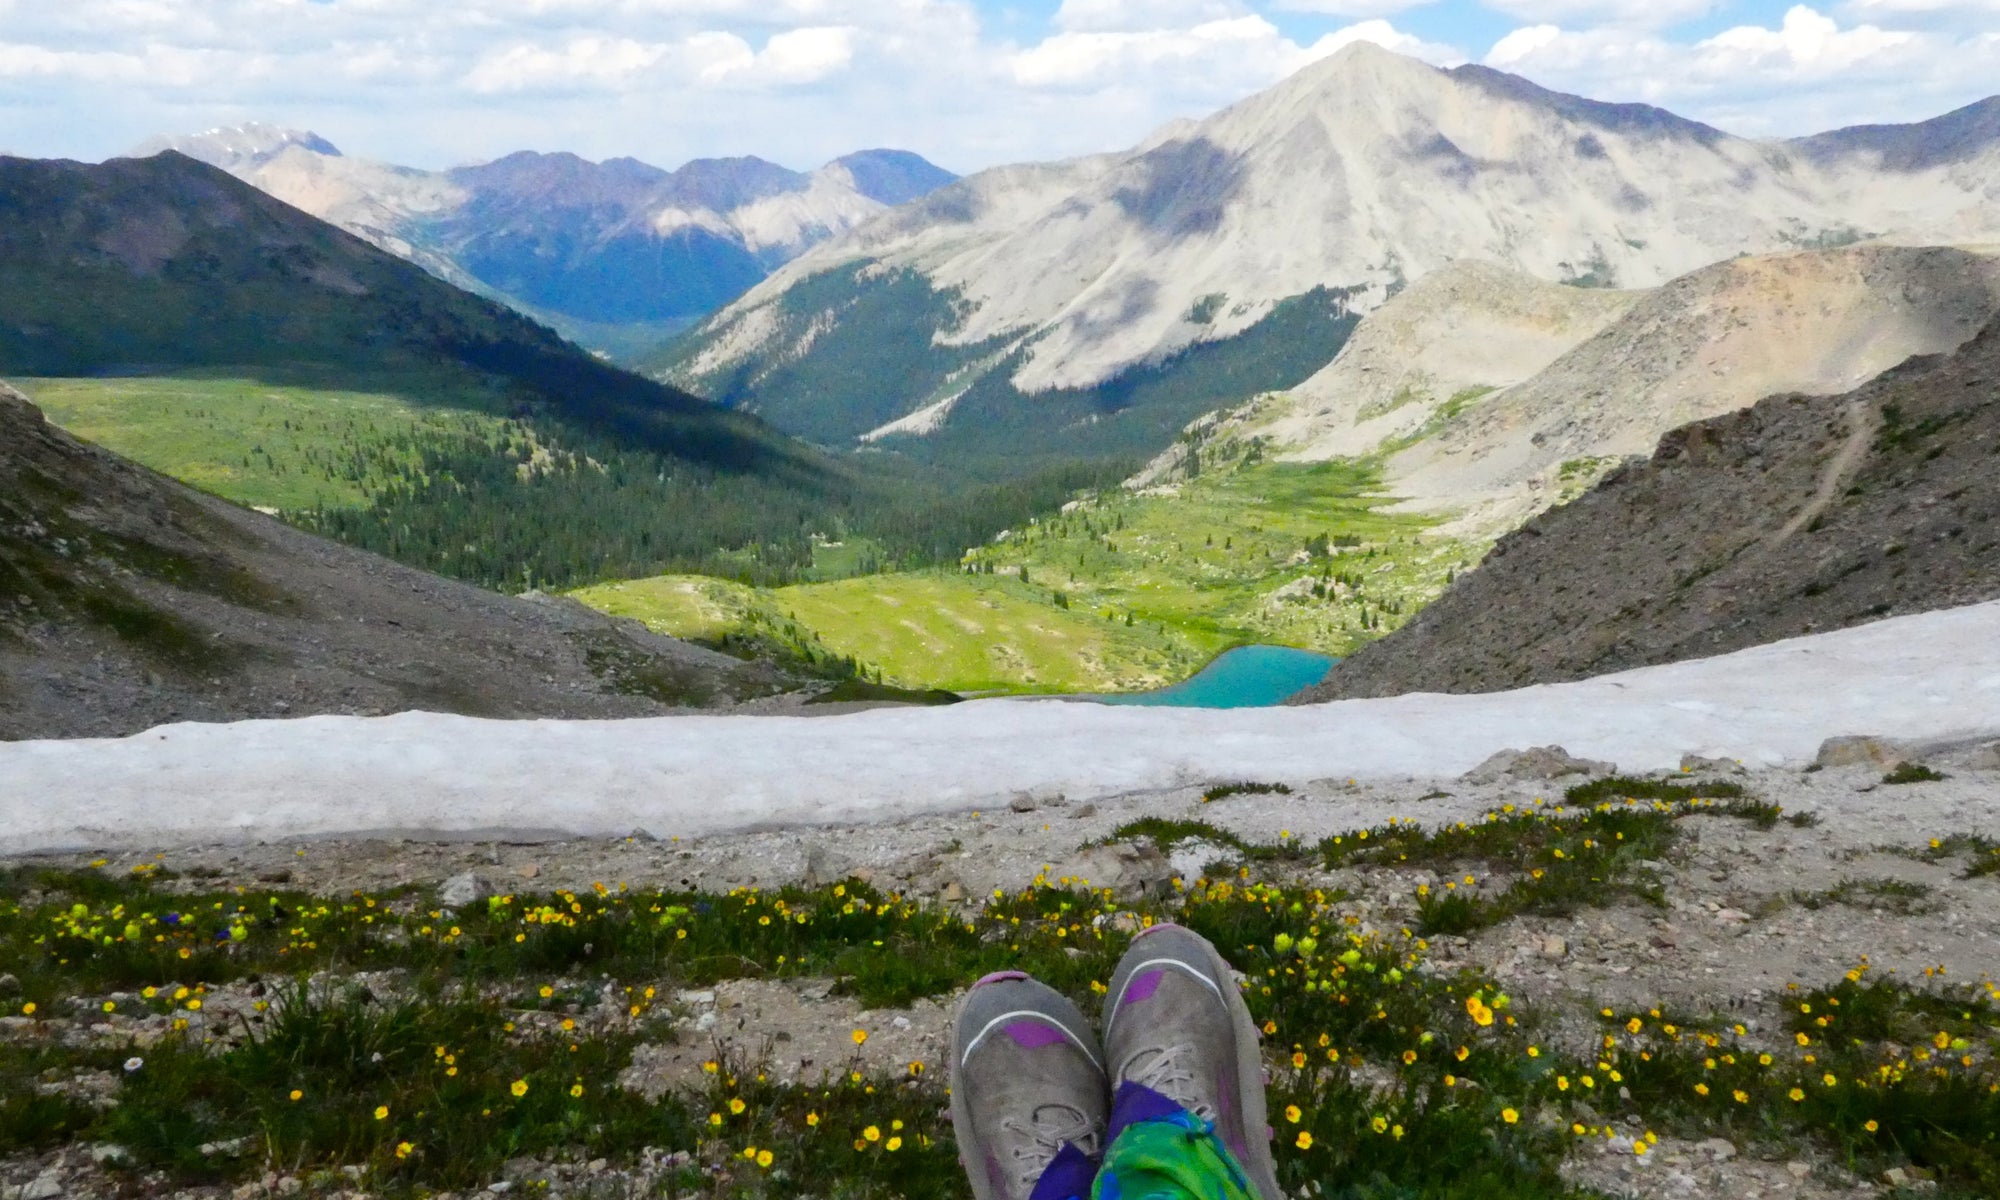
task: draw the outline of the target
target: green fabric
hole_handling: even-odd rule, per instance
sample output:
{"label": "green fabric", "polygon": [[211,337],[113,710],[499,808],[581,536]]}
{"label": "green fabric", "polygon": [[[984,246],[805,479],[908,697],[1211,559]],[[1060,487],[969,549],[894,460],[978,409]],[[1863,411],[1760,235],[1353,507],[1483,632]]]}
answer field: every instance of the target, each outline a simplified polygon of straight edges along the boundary
{"label": "green fabric", "polygon": [[1122,1131],[1107,1150],[1092,1190],[1092,1200],[1256,1200],[1244,1170],[1209,1124],[1187,1113],[1168,1119],[1135,1123]]}

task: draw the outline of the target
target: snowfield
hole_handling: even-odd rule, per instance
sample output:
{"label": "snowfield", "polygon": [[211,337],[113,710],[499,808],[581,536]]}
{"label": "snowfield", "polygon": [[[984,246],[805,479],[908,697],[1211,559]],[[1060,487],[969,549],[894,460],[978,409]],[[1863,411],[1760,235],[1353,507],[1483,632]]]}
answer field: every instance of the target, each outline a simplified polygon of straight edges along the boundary
{"label": "snowfield", "polygon": [[390,832],[557,831],[569,834],[687,836],[793,826],[866,823],[994,805],[1024,791],[1081,799],[1215,781],[1458,775],[1500,749],[1553,743],[1632,772],[1675,768],[1685,752],[1774,766],[1809,759],[1825,737],[1858,732],[1925,741],[2000,736],[2000,601],[1790,640],[1719,657],[1483,696],[1416,695],[1281,709],[1214,711],[996,699],[933,709],[884,709],[834,717],[695,716],[627,721],[495,721],[429,714],[166,726],[128,739],[0,743],[0,854],[83,847],[139,849],[204,841]]}

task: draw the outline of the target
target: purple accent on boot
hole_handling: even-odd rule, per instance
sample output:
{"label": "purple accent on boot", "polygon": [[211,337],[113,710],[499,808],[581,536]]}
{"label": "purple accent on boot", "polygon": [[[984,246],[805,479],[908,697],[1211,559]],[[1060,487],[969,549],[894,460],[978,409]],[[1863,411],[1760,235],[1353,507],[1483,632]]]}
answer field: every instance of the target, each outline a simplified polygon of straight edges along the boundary
{"label": "purple accent on boot", "polygon": [[997,972],[991,973],[981,978],[973,985],[975,989],[995,982],[1032,979],[1029,974],[1015,970],[1004,970]]}
{"label": "purple accent on boot", "polygon": [[1018,1045],[1027,1049],[1037,1049],[1065,1042],[1068,1038],[1059,1027],[1042,1021],[1030,1020],[1021,1020],[1008,1023],[1002,1030]]}
{"label": "purple accent on boot", "polygon": [[1065,1143],[1038,1180],[1030,1196],[1030,1200],[1088,1200],[1100,1164],[1085,1154],[1072,1143]]}
{"label": "purple accent on boot", "polygon": [[1114,1142],[1122,1131],[1132,1125],[1175,1118],[1186,1110],[1163,1094],[1129,1080],[1120,1085],[1114,1097],[1106,1139],[1106,1146]]}
{"label": "purple accent on boot", "polygon": [[1128,981],[1120,1001],[1120,1004],[1140,1002],[1149,999],[1156,992],[1167,972],[1167,968],[1161,967],[1141,972]]}

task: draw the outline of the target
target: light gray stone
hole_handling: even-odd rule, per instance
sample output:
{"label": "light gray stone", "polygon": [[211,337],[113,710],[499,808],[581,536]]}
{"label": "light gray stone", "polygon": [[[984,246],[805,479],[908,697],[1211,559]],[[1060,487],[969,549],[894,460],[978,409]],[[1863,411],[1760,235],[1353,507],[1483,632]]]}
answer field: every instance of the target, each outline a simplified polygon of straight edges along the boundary
{"label": "light gray stone", "polygon": [[447,879],[439,888],[438,897],[440,904],[447,908],[462,909],[470,906],[496,894],[493,886],[478,872],[465,872]]}
{"label": "light gray stone", "polygon": [[1832,768],[1848,766],[1874,766],[1892,768],[1906,761],[1906,755],[1893,741],[1876,735],[1845,735],[1827,739],[1821,744],[1814,760],[1814,765],[1821,768]]}
{"label": "light gray stone", "polygon": [[1549,780],[1571,775],[1599,776],[1615,773],[1615,764],[1575,757],[1558,744],[1521,750],[1508,749],[1497,752],[1461,777],[1466,782],[1477,784],[1497,783],[1508,779],[1527,780]]}
{"label": "light gray stone", "polygon": [[60,1179],[52,1170],[41,1174],[20,1188],[20,1200],[53,1200],[64,1195],[66,1190]]}

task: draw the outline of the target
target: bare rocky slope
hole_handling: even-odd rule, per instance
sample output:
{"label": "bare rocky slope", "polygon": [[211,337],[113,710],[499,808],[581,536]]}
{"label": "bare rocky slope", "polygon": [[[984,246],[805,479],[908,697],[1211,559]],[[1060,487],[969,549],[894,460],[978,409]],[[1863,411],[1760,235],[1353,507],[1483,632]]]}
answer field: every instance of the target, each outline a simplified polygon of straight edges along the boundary
{"label": "bare rocky slope", "polygon": [[[835,385],[850,366],[843,347],[864,326],[878,339],[919,321],[924,336],[889,382],[877,384],[862,432],[931,409],[915,433],[934,439],[970,422],[1001,429],[1064,420],[1086,430],[1105,412],[1073,414],[1053,402],[1065,391],[1098,389],[1130,375],[1208,365],[1189,349],[1244,339],[1290,302],[1323,294],[1358,314],[1456,259],[1485,259],[1545,281],[1648,288],[1729,257],[1879,240],[1912,245],[1993,241],[2000,181],[1999,97],[1921,124],[1784,142],[1748,140],[1649,106],[1607,104],[1560,94],[1476,64],[1445,71],[1359,42],[1204,121],[1172,125],[1125,153],[1046,167],[982,172],[869,222],[801,257],[706,323],[684,347],[654,364],[680,383],[804,426],[807,415],[779,413],[786,392],[813,381],[827,407],[847,402]],[[1003,405],[986,394],[1003,383],[1018,393]],[[1129,407],[1122,393],[1104,392],[1102,408]],[[1238,391],[1235,400],[1283,385],[1265,383]]]}
{"label": "bare rocky slope", "polygon": [[1732,412],[1778,392],[1841,393],[1914,355],[1954,351],[2000,309],[2000,258],[1962,248],[1871,245],[1730,259],[1641,292],[1552,285],[1490,263],[1452,263],[1413,285],[1364,319],[1333,363],[1290,392],[1260,398],[1199,426],[1138,478],[1141,485],[1168,478],[1205,444],[1255,438],[1278,458],[1299,461],[1379,457],[1387,489],[1415,508],[1449,518],[1455,531],[1494,537],[1586,486],[1623,457],[1648,453],[1664,433],[1687,422]]}
{"label": "bare rocky slope", "polygon": [[651,715],[772,695],[798,686],[779,672],[661,637],[570,603],[506,597],[430,575],[324,540],[170,481],[55,429],[21,394],[0,384],[0,739],[128,735],[159,724],[422,709],[499,717],[597,718]]}
{"label": "bare rocky slope", "polygon": [[1484,561],[1402,629],[1345,660],[1300,702],[1405,693],[1493,691],[1717,654],[1790,636],[2000,597],[2000,318],[1954,354],[1913,359],[1843,396],[1777,395],[1744,410],[1685,425],[1665,435],[1649,460],[1629,459],[1580,499],[1542,514],[1499,542]]}

